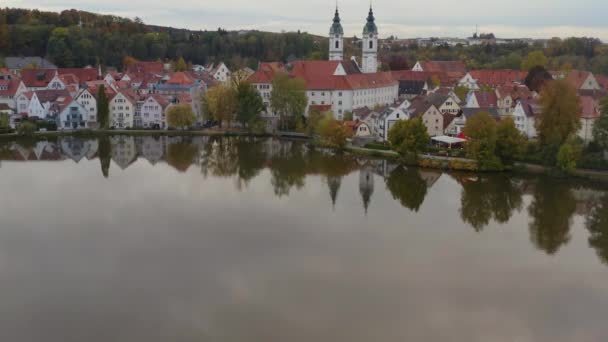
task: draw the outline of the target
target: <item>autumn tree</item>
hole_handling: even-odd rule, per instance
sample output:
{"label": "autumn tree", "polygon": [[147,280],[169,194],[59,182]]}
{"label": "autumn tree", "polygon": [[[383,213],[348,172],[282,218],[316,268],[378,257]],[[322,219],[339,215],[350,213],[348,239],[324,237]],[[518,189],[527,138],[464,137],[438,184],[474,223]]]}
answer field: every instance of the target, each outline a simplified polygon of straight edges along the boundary
{"label": "autumn tree", "polygon": [[604,150],[608,150],[608,97],[604,97],[601,102],[601,114],[599,119],[595,123],[593,129],[593,133],[594,141]]}
{"label": "autumn tree", "polygon": [[282,129],[288,129],[288,119],[291,118],[303,115],[307,105],[308,100],[306,96],[306,84],[302,79],[290,77],[289,75],[281,73],[281,74],[276,75],[272,83],[272,87],[270,103],[271,107],[280,114]]}
{"label": "autumn tree", "polygon": [[203,99],[203,106],[205,114],[208,119],[218,121],[221,129],[223,122],[228,122],[229,126],[233,119],[234,115],[238,108],[236,92],[233,88],[223,85],[218,85],[208,90]]}
{"label": "autumn tree", "polygon": [[466,144],[466,151],[467,157],[478,161],[479,169],[488,171],[491,170],[498,170],[502,169],[502,163],[495,153],[497,144],[497,133],[496,122],[492,116],[486,112],[479,112],[468,119],[463,133],[470,139]]}
{"label": "autumn tree", "polygon": [[188,65],[182,56],[175,62],[174,69],[174,71],[179,72],[183,72],[188,70]]}
{"label": "autumn tree", "polygon": [[98,90],[97,103],[97,111],[98,121],[100,129],[109,129],[109,101],[105,91],[105,86],[101,85]]}
{"label": "autumn tree", "polygon": [[512,164],[516,159],[520,157],[525,146],[525,137],[517,128],[512,118],[506,118],[499,122],[496,129],[497,136],[496,149],[496,154],[501,160],[503,164],[508,165]]}
{"label": "autumn tree", "polygon": [[178,128],[186,128],[191,126],[196,122],[196,118],[191,106],[188,104],[179,104],[177,105],[173,105],[168,108],[166,114],[167,123],[169,127]]}
{"label": "autumn tree", "polygon": [[548,64],[548,60],[544,53],[540,50],[536,50],[529,53],[525,59],[523,61],[521,66],[522,70],[527,71],[531,70],[533,67],[540,66],[544,67]]}
{"label": "autumn tree", "polygon": [[552,75],[542,66],[535,66],[530,69],[527,75],[525,80],[525,84],[529,89],[533,91],[540,92],[542,89],[545,83],[553,79]]}
{"label": "autumn tree", "polygon": [[421,118],[415,118],[410,120],[401,120],[396,122],[391,128],[388,133],[388,140],[393,150],[394,150],[404,156],[416,158],[418,154],[426,150],[427,147],[430,142],[430,137],[424,124]]}
{"label": "autumn tree", "polygon": [[319,122],[317,130],[323,142],[331,146],[339,148],[345,148],[348,138],[352,136],[352,132],[349,128],[345,126],[340,122],[334,119],[332,112],[328,112],[323,119]]}
{"label": "autumn tree", "polygon": [[458,98],[462,101],[466,101],[467,97],[468,94],[470,90],[467,87],[463,86],[457,86],[454,88],[454,92]]}
{"label": "autumn tree", "polygon": [[576,133],[580,126],[578,115],[580,107],[576,89],[565,80],[556,80],[548,83],[543,89],[540,95],[540,101],[542,109],[537,126],[540,142],[544,145],[549,145],[559,147],[572,135]]}
{"label": "autumn tree", "polygon": [[127,70],[130,66],[136,63],[137,61],[138,60],[133,57],[129,56],[125,56],[122,61],[123,65],[123,70]]}
{"label": "autumn tree", "polygon": [[248,82],[240,82],[237,87],[236,92],[237,104],[236,119],[245,127],[249,127],[257,121],[260,120],[260,114],[264,107],[262,98],[256,89]]}

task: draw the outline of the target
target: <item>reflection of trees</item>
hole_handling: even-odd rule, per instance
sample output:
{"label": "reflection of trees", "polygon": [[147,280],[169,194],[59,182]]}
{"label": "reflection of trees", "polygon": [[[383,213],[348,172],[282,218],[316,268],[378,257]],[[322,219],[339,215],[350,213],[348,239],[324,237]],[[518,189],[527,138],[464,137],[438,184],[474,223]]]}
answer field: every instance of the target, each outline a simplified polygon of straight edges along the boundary
{"label": "reflection of trees", "polygon": [[230,177],[238,173],[239,163],[236,139],[220,137],[212,140],[204,147],[203,155],[202,171],[205,176],[209,173],[214,176],[219,177]]}
{"label": "reflection of trees", "polygon": [[464,180],[461,198],[461,208],[460,212],[462,220],[472,225],[475,230],[479,232],[493,219],[500,223],[507,223],[516,210],[521,210],[522,204],[522,190],[506,175],[496,175],[480,177],[476,180]]}
{"label": "reflection of trees", "polygon": [[109,170],[111,161],[112,153],[112,148],[110,140],[108,136],[105,135],[99,138],[99,146],[98,150],[102,173],[105,178],[109,178]]}
{"label": "reflection of trees", "polygon": [[181,172],[187,171],[190,166],[194,163],[198,152],[198,147],[187,140],[182,140],[182,141],[174,143],[169,144],[167,148],[167,155],[166,159],[168,164],[172,166],[176,169]]}
{"label": "reflection of trees", "polygon": [[290,145],[289,153],[279,155],[271,158],[270,162],[271,176],[271,183],[274,189],[275,194],[280,197],[288,195],[292,187],[295,187],[299,189],[303,187],[305,183],[306,171],[307,164],[305,158],[304,160],[302,145],[294,143]]}
{"label": "reflection of trees", "polygon": [[589,245],[596,250],[596,253],[603,263],[608,264],[608,194],[603,196],[601,200],[595,205],[587,219],[586,225],[590,234],[589,241]]}
{"label": "reflection of trees", "polygon": [[391,193],[394,199],[399,200],[402,205],[407,208],[416,212],[419,210],[427,194],[427,185],[420,175],[418,170],[414,168],[406,169],[402,167],[399,167],[392,171],[386,181],[386,187]]}
{"label": "reflection of trees", "polygon": [[328,176],[326,179],[329,188],[330,196],[330,197],[332,201],[332,206],[335,207],[336,202],[339,191],[342,181],[342,177],[340,176]]}
{"label": "reflection of trees", "polygon": [[258,175],[265,166],[266,160],[266,156],[263,149],[263,140],[247,137],[249,138],[242,138],[237,141],[237,153],[239,164],[238,174],[239,180],[244,182],[246,184],[252,179]]}
{"label": "reflection of trees", "polygon": [[567,184],[555,180],[544,177],[539,179],[534,191],[534,198],[528,210],[532,220],[529,227],[532,242],[540,249],[544,250],[547,254],[553,254],[557,252],[561,246],[569,242],[570,238],[570,231],[571,219],[576,209],[576,201]]}

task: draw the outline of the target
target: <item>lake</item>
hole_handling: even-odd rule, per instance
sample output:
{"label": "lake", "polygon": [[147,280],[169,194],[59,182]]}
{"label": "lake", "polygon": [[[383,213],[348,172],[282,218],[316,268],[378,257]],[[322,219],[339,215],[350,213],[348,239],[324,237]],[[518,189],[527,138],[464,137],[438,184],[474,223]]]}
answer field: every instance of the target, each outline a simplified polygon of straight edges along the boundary
{"label": "lake", "polygon": [[0,342],[162,342],[229,341],[301,342],[484,341],[608,341],[608,190],[601,184],[539,176],[504,174],[480,175],[405,168],[391,161],[338,154],[308,147],[305,143],[256,138],[114,136],[98,139],[70,137],[0,142],[0,216]]}

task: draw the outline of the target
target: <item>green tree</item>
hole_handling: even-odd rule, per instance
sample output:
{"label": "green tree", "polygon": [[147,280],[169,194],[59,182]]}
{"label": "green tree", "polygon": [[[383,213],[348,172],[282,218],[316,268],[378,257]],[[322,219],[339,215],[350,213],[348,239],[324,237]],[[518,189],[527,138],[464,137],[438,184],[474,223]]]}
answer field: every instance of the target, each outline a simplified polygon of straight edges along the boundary
{"label": "green tree", "polygon": [[484,170],[489,171],[502,169],[502,164],[499,158],[496,156],[497,136],[496,122],[488,112],[479,112],[467,120],[466,126],[463,133],[470,139],[466,144],[466,151],[467,157],[478,161],[480,170]]}
{"label": "green tree", "polygon": [[465,101],[470,90],[467,87],[463,86],[457,86],[454,88],[454,92],[458,97],[461,101]]}
{"label": "green tree", "polygon": [[317,130],[319,126],[320,121],[324,118],[326,117],[327,113],[324,113],[317,109],[311,109],[307,118],[306,119],[306,124],[305,131],[308,135],[312,135],[314,133],[318,133]]}
{"label": "green tree", "polygon": [[33,136],[36,131],[37,131],[37,127],[36,124],[29,121],[23,121],[17,128],[17,134],[21,136]]}
{"label": "green tree", "polygon": [[168,108],[166,114],[167,123],[169,127],[178,128],[186,128],[191,126],[196,122],[196,118],[191,106],[188,104],[179,104],[177,105],[173,105]]}
{"label": "green tree", "polygon": [[517,129],[512,118],[506,118],[499,122],[496,129],[497,136],[496,149],[496,154],[501,160],[504,165],[511,165],[515,160],[521,156],[525,147],[526,139],[524,135]]}
{"label": "green tree", "polygon": [[557,155],[557,166],[560,171],[570,174],[574,172],[576,168],[576,164],[578,159],[580,155],[580,149],[571,139],[563,144],[560,148]]}
{"label": "green tree", "polygon": [[593,134],[594,140],[603,150],[608,150],[608,97],[606,97],[601,100],[601,114],[599,119],[595,123],[593,129]]}
{"label": "green tree", "polygon": [[100,85],[97,98],[97,110],[98,122],[101,129],[108,129],[110,124],[109,115],[109,102],[105,90],[105,85]]}
{"label": "green tree", "polygon": [[420,118],[415,118],[410,120],[401,120],[396,122],[389,131],[388,136],[388,140],[392,149],[404,156],[407,156],[415,158],[420,153],[426,150],[427,147],[430,142],[430,137],[424,124]]}
{"label": "green tree", "polygon": [[308,101],[306,95],[306,83],[301,79],[297,78],[293,78],[286,74],[281,73],[275,76],[272,85],[270,104],[275,111],[279,113],[281,120],[281,126],[284,130],[289,128],[288,121],[289,118],[297,117],[303,115]]}
{"label": "green tree", "polygon": [[346,111],[343,116],[343,120],[346,121],[352,121],[353,119],[353,112],[351,111]]}
{"label": "green tree", "polygon": [[251,125],[260,119],[260,114],[264,107],[263,101],[259,93],[252,85],[247,82],[240,82],[237,87],[237,106],[236,119],[245,127],[251,128]]}
{"label": "green tree", "polygon": [[233,119],[238,106],[236,93],[233,88],[223,85],[218,85],[208,90],[203,99],[203,106],[206,117],[212,120],[218,121],[221,128],[224,122],[228,122],[228,126]]}
{"label": "green tree", "polygon": [[576,89],[565,80],[556,80],[546,84],[540,94],[540,102],[542,109],[537,126],[541,144],[546,145],[561,146],[570,136],[575,134],[580,127],[580,122],[578,116],[580,111],[579,100],[577,94]]}
{"label": "green tree", "polygon": [[540,66],[544,67],[548,64],[548,60],[547,58],[541,50],[537,50],[529,53],[526,58],[522,61],[521,67],[523,71],[528,71],[532,69],[534,67]]}
{"label": "green tree", "polygon": [[9,28],[7,23],[5,14],[1,13],[0,14],[0,51],[9,51],[10,45],[10,35]]}

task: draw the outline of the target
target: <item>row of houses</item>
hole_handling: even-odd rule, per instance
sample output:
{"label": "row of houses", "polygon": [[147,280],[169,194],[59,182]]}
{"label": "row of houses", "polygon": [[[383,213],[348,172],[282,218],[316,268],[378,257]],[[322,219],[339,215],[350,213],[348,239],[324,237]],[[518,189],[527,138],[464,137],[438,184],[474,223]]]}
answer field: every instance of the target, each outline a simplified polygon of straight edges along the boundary
{"label": "row of houses", "polygon": [[110,126],[117,128],[167,128],[165,113],[170,106],[178,104],[190,104],[199,124],[203,121],[201,98],[208,88],[229,80],[231,73],[224,63],[206,66],[202,71],[170,72],[161,62],[136,62],[129,65],[124,72],[110,71],[102,73],[101,67],[69,68],[29,68],[20,70],[8,69],[0,69],[0,111],[11,116],[11,123],[16,123],[25,117],[56,122],[60,129],[81,129],[98,127],[97,101],[102,85],[109,100]]}

